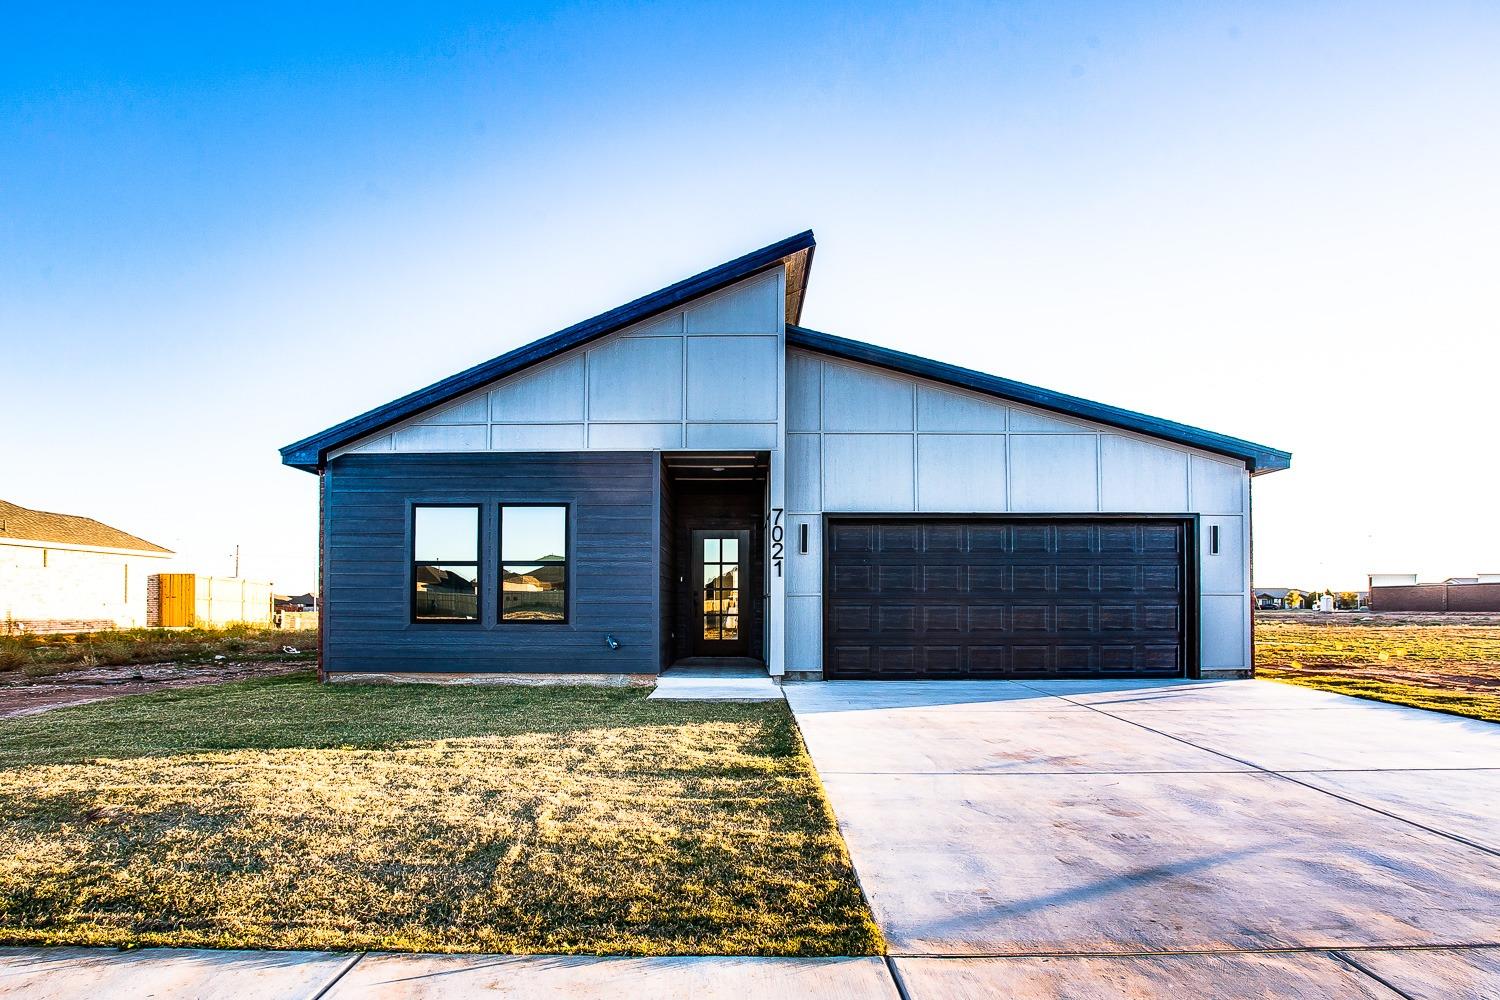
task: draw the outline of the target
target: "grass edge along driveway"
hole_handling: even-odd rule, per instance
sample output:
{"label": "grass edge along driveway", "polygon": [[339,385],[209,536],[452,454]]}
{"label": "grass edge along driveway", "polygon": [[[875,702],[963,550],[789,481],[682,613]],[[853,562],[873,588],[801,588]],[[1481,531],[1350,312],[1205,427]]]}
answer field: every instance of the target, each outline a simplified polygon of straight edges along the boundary
{"label": "grass edge along driveway", "polygon": [[0,943],[530,953],[822,955],[879,954],[884,949],[809,757],[786,704],[647,702],[644,690],[590,687],[320,685],[300,675],[126,698],[0,722]]}

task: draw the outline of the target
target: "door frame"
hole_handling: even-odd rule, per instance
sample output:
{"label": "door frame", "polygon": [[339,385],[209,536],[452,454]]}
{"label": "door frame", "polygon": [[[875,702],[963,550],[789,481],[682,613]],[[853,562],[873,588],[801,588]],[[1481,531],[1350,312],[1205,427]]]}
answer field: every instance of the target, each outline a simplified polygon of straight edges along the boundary
{"label": "door frame", "polygon": [[[831,592],[831,525],[840,522],[896,521],[925,522],[1069,522],[1152,521],[1178,524],[1183,527],[1184,541],[1181,566],[1182,574],[1184,659],[1182,677],[1193,680],[1201,678],[1201,647],[1200,618],[1201,602],[1199,529],[1200,515],[1195,513],[944,513],[878,512],[847,512],[822,514],[822,589],[821,598],[822,661],[825,671],[830,662],[831,630],[828,626],[829,596]],[[1078,679],[1087,679],[1090,675],[1079,674]],[[1253,593],[1246,597],[1253,605]]]}
{"label": "door frame", "polygon": [[[757,577],[748,570],[758,553],[751,549],[750,528],[688,527],[690,553],[693,603],[689,618],[694,630],[689,646],[694,656],[748,657],[750,646],[747,624],[750,618],[749,611],[748,584]],[[734,640],[710,640],[703,638],[704,614],[702,596],[705,582],[703,573],[704,561],[701,554],[701,542],[704,537],[731,538],[736,538],[739,548],[739,579],[737,613],[738,623],[738,638]]]}

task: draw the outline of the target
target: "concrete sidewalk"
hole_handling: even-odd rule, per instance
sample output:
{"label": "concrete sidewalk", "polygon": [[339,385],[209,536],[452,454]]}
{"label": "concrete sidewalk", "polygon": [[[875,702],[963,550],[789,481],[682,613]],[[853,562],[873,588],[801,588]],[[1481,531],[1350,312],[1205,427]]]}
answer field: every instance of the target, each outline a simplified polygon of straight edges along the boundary
{"label": "concrete sidewalk", "polygon": [[880,958],[804,959],[717,957],[607,958],[572,956],[418,955],[379,953],[354,954],[148,949],[124,952],[105,949],[0,949],[0,996],[8,1000],[345,1000],[368,998],[375,1000],[455,1000],[513,998],[693,998],[697,1000],[746,1000],[759,997],[900,1000],[888,964]]}

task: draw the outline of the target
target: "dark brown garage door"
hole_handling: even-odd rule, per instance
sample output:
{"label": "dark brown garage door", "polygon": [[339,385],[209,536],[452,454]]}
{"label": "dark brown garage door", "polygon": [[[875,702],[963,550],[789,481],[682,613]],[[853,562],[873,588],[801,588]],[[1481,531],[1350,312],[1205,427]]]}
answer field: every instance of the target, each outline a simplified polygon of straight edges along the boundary
{"label": "dark brown garage door", "polygon": [[1083,520],[1066,519],[958,520],[831,518],[828,523],[824,637],[825,675],[831,678],[918,678],[1181,677],[1189,669],[1190,626],[1184,594],[1189,591],[1189,523],[1181,519]]}

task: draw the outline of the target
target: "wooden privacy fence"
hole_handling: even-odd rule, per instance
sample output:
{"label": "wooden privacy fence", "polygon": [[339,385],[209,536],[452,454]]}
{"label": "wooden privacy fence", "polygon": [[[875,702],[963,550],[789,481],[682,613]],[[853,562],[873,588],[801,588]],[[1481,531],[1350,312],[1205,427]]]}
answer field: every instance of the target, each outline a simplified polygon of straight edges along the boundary
{"label": "wooden privacy fence", "polygon": [[206,577],[193,574],[156,574],[148,579],[148,625],[165,627],[219,626],[237,622],[269,626],[272,622],[272,597],[271,584],[235,578]]}

